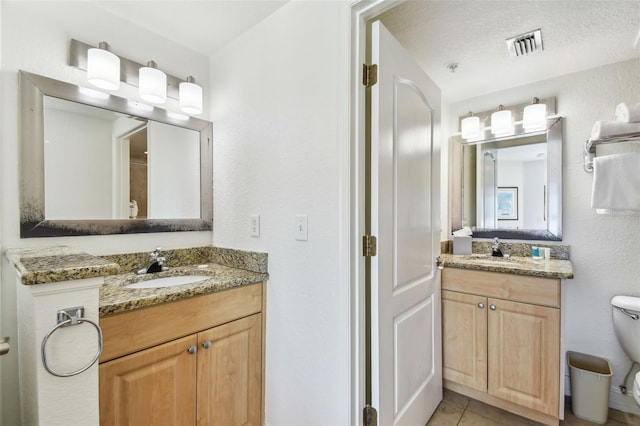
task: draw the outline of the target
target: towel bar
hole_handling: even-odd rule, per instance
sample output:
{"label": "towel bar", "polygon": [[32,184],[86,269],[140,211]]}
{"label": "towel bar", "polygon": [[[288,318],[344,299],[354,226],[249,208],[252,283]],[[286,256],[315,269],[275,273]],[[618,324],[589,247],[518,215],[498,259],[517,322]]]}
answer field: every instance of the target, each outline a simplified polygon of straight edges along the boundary
{"label": "towel bar", "polygon": [[627,134],[623,134],[615,136],[592,140],[590,139],[585,142],[584,149],[584,170],[588,173],[593,172],[594,159],[596,155],[596,146],[602,144],[608,144],[624,142],[640,142],[640,133],[631,133]]}

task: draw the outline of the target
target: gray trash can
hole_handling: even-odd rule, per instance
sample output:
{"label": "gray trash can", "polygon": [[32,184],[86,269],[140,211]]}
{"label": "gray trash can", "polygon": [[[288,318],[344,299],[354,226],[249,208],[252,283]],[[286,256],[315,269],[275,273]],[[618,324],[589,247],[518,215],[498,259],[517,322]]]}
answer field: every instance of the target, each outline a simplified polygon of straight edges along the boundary
{"label": "gray trash can", "polygon": [[567,351],[567,358],[570,371],[571,404],[574,415],[579,418],[604,425],[607,421],[608,415],[609,391],[612,373],[611,367],[607,359],[572,351]]}

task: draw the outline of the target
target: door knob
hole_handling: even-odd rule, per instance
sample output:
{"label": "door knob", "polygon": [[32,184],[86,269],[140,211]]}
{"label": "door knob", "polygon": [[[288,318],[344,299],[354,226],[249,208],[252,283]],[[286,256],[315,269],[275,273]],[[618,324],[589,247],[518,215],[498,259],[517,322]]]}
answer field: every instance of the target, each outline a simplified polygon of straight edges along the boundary
{"label": "door knob", "polygon": [[212,343],[211,341],[207,340],[205,340],[202,344],[202,345],[205,349],[209,349],[211,347]]}
{"label": "door knob", "polygon": [[485,307],[484,303],[478,303],[477,307],[478,306],[481,310],[482,309]]}
{"label": "door knob", "polygon": [[490,307],[491,310],[494,311],[497,309],[495,305],[493,304],[491,304]]}
{"label": "door knob", "polygon": [[190,345],[192,346],[189,346],[187,350],[189,354],[195,354],[197,351],[197,347],[194,345]]}

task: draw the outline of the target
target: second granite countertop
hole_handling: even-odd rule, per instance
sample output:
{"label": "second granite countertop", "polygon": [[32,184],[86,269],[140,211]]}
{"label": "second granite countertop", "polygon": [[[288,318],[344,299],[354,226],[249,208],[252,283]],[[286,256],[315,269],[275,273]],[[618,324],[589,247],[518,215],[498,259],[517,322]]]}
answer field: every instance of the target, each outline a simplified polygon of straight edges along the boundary
{"label": "second granite countertop", "polygon": [[[268,273],[248,271],[218,264],[207,264],[205,268],[199,265],[176,267],[167,271],[153,274],[139,275],[132,273],[107,276],[104,284],[100,290],[99,316],[102,317],[131,310],[224,290],[265,281],[268,279]],[[124,288],[130,284],[147,280],[179,275],[203,275],[211,278],[199,282],[169,287],[144,289],[136,289]]]}
{"label": "second granite countertop", "polygon": [[482,254],[462,255],[442,254],[441,257],[444,262],[444,267],[448,267],[464,269],[506,273],[539,277],[545,278],[568,279],[573,278],[573,269],[571,261],[567,260],[552,259],[544,260],[537,260],[527,257],[520,257],[512,256],[508,258],[498,258],[489,256]]}

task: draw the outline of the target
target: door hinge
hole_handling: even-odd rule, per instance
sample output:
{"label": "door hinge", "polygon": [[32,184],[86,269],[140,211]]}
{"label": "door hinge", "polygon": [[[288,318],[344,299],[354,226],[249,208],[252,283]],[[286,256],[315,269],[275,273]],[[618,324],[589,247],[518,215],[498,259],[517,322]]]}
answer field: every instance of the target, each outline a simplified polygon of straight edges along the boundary
{"label": "door hinge", "polygon": [[377,83],[377,70],[378,66],[375,64],[369,65],[363,64],[363,80],[362,82],[365,87],[371,87]]}
{"label": "door hinge", "polygon": [[373,407],[369,405],[368,405],[364,407],[363,412],[363,425],[366,426],[377,426],[377,410]]}
{"label": "door hinge", "polygon": [[372,235],[363,235],[363,256],[367,257],[371,257],[376,256],[377,252],[377,238]]}

